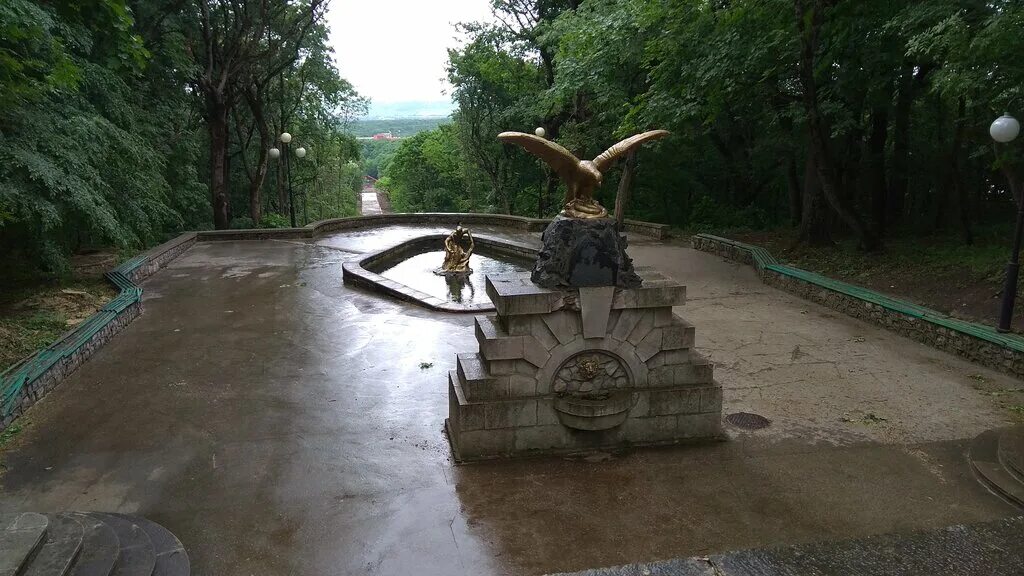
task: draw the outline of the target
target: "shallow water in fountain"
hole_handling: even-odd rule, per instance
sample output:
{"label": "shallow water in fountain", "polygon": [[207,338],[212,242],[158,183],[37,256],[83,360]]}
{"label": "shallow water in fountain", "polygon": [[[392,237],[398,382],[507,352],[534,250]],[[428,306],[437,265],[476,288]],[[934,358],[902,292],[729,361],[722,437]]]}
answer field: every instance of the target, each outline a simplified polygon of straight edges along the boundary
{"label": "shallow water in fountain", "polygon": [[439,276],[433,272],[441,266],[445,255],[443,249],[419,254],[400,261],[378,272],[385,277],[430,295],[458,304],[473,304],[490,302],[485,290],[485,275],[504,274],[529,271],[532,267],[531,262],[509,258],[484,255],[476,253],[471,256],[470,266],[473,271],[467,278]]}

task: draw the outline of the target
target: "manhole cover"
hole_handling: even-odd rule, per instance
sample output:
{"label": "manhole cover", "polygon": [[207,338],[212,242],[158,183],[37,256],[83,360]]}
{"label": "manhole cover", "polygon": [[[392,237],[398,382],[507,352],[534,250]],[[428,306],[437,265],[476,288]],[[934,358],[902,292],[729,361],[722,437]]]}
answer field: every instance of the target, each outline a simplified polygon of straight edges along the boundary
{"label": "manhole cover", "polygon": [[725,420],[732,425],[745,430],[756,430],[768,427],[772,423],[769,419],[757,414],[742,412],[727,414]]}

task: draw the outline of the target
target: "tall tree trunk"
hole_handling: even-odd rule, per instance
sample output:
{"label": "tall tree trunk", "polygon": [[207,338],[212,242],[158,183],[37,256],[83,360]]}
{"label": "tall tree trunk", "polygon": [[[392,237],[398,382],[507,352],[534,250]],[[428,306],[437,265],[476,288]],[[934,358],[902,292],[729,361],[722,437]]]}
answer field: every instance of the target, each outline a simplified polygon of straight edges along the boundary
{"label": "tall tree trunk", "polygon": [[[287,191],[285,185],[284,170],[283,166],[284,158],[280,157],[275,166],[275,172],[277,199],[277,212],[282,216],[287,215],[288,211],[287,200]],[[282,155],[284,152],[282,149]]]}
{"label": "tall tree trunk", "polygon": [[805,164],[799,235],[799,242],[812,246],[832,245],[827,207],[822,191],[814,151],[809,147]]}
{"label": "tall tree trunk", "polygon": [[254,90],[245,90],[245,96],[247,104],[251,112],[259,134],[258,161],[249,186],[249,198],[250,216],[253,220],[254,226],[258,227],[262,216],[262,199],[261,194],[268,168],[271,139],[270,129],[266,121],[263,110],[263,103],[260,92]]}
{"label": "tall tree trunk", "polygon": [[887,189],[885,159],[888,125],[888,103],[873,110],[871,131],[868,141],[867,169],[866,182],[868,187],[870,200],[872,221],[877,233],[882,234],[886,227],[886,203]]}
{"label": "tall tree trunk", "polygon": [[551,200],[557,196],[557,189],[559,181],[558,174],[554,171],[549,171],[547,177],[543,194],[542,201],[540,208],[539,218],[544,218],[548,212]]}
{"label": "tall tree trunk", "polygon": [[258,154],[258,160],[253,179],[250,183],[249,190],[250,216],[257,227],[262,219],[262,190],[268,169],[268,152],[270,145],[270,136],[268,130],[262,130],[260,136],[260,148]]}
{"label": "tall tree trunk", "polygon": [[619,230],[623,230],[626,207],[628,203],[632,187],[632,182],[636,164],[636,150],[628,152],[624,165],[616,197],[614,211]]}
{"label": "tall tree trunk", "polygon": [[961,234],[965,244],[973,244],[973,233],[970,225],[968,199],[963,181],[961,161],[962,146],[966,120],[966,100],[964,96],[960,96],[958,100],[958,110],[955,125],[951,153],[950,164],[952,171],[951,177],[955,194],[955,205],[961,230]]}
{"label": "tall tree trunk", "polygon": [[910,116],[914,95],[914,66],[908,63],[904,65],[898,81],[898,89],[893,124],[893,156],[891,166],[891,175],[887,193],[886,209],[889,223],[897,223],[901,221],[905,212],[905,206],[908,189],[910,144]]}
{"label": "tall tree trunk", "polygon": [[789,204],[789,215],[791,225],[795,227],[800,225],[802,218],[802,213],[803,191],[801,187],[798,173],[798,169],[795,156],[791,156],[788,162],[786,174]]}
{"label": "tall tree trunk", "polygon": [[861,248],[867,251],[873,251],[880,247],[878,240],[863,222],[855,210],[845,204],[839,190],[839,179],[835,160],[830,156],[829,141],[830,133],[821,112],[817,96],[817,87],[815,75],[817,46],[824,17],[823,13],[824,7],[820,0],[795,0],[796,16],[801,39],[800,68],[800,79],[803,89],[803,100],[809,132],[809,149],[813,153],[823,195],[831,207],[842,220],[859,238]]}
{"label": "tall tree trunk", "polygon": [[211,203],[213,214],[213,221],[216,229],[227,229],[230,223],[229,206],[229,198],[226,179],[228,136],[228,106],[224,103],[222,98],[207,96],[207,125],[209,137],[210,181]]}

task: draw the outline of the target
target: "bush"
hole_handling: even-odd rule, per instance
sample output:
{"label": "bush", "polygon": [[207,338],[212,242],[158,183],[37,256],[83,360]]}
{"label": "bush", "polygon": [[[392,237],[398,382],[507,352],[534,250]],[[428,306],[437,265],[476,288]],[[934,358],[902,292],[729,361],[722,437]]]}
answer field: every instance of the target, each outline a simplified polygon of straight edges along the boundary
{"label": "bush", "polygon": [[251,217],[236,217],[230,221],[229,227],[232,229],[250,229],[255,228],[254,222]]}
{"label": "bush", "polygon": [[260,228],[286,228],[290,227],[290,221],[286,216],[272,212],[263,214],[260,223]]}
{"label": "bush", "polygon": [[738,209],[718,203],[711,196],[700,196],[692,207],[688,226],[695,231],[717,231],[733,229],[749,229],[760,230],[768,227],[769,219],[767,215],[763,210],[752,205]]}

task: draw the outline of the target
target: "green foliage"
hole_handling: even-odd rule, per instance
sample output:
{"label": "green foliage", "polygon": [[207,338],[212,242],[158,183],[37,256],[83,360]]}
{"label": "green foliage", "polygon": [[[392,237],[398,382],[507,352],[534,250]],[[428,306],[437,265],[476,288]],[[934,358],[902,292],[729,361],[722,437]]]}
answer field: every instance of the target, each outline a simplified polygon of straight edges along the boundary
{"label": "green foliage", "polygon": [[286,228],[290,227],[290,223],[287,217],[281,214],[271,212],[263,214],[259,227],[262,228]]}
{"label": "green foliage", "polygon": [[769,224],[769,220],[764,211],[754,206],[749,206],[739,209],[717,202],[711,196],[702,196],[693,203],[690,213],[688,228],[694,232],[720,231],[742,229],[764,229]]}
{"label": "green foliage", "polygon": [[457,212],[475,211],[472,195],[468,194],[462,176],[456,133],[452,125],[448,124],[427,132],[421,132],[411,138],[403,140],[386,167],[385,177],[377,184],[390,192],[393,208],[400,212],[420,212],[424,211]]}
{"label": "green foliage", "polygon": [[[148,105],[147,75],[138,75],[139,59],[147,55],[130,32],[132,20],[123,3],[105,2],[66,5],[62,11],[40,7],[27,8],[17,0],[0,11],[1,17],[23,16],[32,23],[0,51],[9,55],[36,45],[24,39],[44,37],[51,50],[35,56],[51,58],[49,68],[28,58],[28,67],[8,66],[3,73],[13,82],[3,84],[15,93],[0,114],[0,251],[6,257],[30,260],[53,275],[67,272],[67,253],[82,246],[112,244],[124,249],[162,241],[165,232],[185,225],[191,209],[204,192],[192,169],[177,170],[168,164],[169,156],[195,163],[199,154],[188,134],[173,143],[166,136],[182,118],[179,106],[185,95],[166,99],[162,106]],[[176,198],[171,200],[172,185],[177,185]]]}
{"label": "green foliage", "polygon": [[256,227],[253,221],[250,217],[245,216],[243,217],[239,217],[233,218],[230,222],[230,229],[252,229]]}
{"label": "green foliage", "polygon": [[[87,247],[115,245],[121,252],[136,252],[182,230],[211,227],[209,116],[199,86],[203,7],[224,18],[232,4],[219,0],[197,3],[168,0],[81,0],[53,3],[10,0],[0,4],[0,258],[53,276],[67,274],[70,253]],[[252,33],[238,36],[236,74],[231,78],[229,170],[225,173],[234,226],[253,227],[256,219],[277,225],[289,207],[281,201],[284,178],[278,166],[267,166],[267,154],[275,135],[287,129],[311,152],[306,160],[295,162],[292,172],[302,218],[353,215],[360,174],[358,142],[340,129],[346,120],[365,111],[366,103],[337,72],[327,40],[328,30],[321,18],[325,4],[314,0],[290,0],[282,3],[246,4],[245,13],[267,19],[238,21]],[[262,218],[268,209],[279,212],[277,217]]]}
{"label": "green foliage", "polygon": [[394,137],[410,137],[420,132],[432,130],[444,123],[451,122],[449,117],[403,117],[390,119],[359,119],[352,121],[347,128],[357,137],[371,137],[377,134],[390,132]]}
{"label": "green foliage", "polygon": [[361,143],[361,150],[363,161],[364,173],[374,178],[380,178],[397,150],[402,141],[398,140],[363,140]]}
{"label": "green foliage", "polygon": [[[463,171],[485,185],[491,210],[533,215],[553,211],[545,170],[494,142],[497,132],[545,126],[550,136],[582,158],[591,158],[619,138],[648,128],[668,128],[672,137],[642,151],[628,209],[630,216],[697,228],[770,227],[799,222],[821,222],[839,236],[860,228],[874,233],[956,228],[969,240],[972,228],[1008,209],[1008,181],[994,167],[1024,168],[1021,146],[1002,147],[996,159],[985,128],[1000,111],[1024,103],[1024,60],[1012,57],[1024,50],[1024,5],[1014,1],[930,0],[919,2],[792,0],[743,0],[728,2],[638,0],[520,1],[494,1],[498,24],[464,24],[470,41],[450,52],[449,75],[458,109],[453,115]],[[809,163],[812,114],[824,141],[817,166]],[[607,205],[612,201],[620,172],[613,168],[596,195]]]}
{"label": "green foliage", "polygon": [[[18,436],[24,430],[24,426],[19,422],[10,425],[6,428],[0,431],[0,448],[2,448]],[[0,468],[4,468],[3,464],[0,462]]]}

